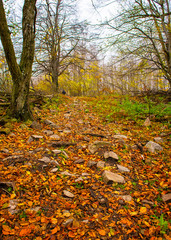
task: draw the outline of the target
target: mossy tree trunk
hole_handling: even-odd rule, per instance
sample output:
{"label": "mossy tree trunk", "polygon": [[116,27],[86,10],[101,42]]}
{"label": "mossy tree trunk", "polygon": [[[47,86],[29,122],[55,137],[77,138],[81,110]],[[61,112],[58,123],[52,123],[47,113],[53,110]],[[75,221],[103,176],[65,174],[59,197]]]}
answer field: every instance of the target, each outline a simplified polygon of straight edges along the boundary
{"label": "mossy tree trunk", "polygon": [[34,58],[35,42],[35,31],[36,9],[36,0],[25,0],[23,8],[22,28],[23,38],[23,45],[21,57],[19,65],[17,62],[13,45],[7,23],[6,17],[2,0],[0,0],[0,35],[5,54],[8,65],[13,81],[12,98],[10,113],[12,116],[18,119],[25,120],[32,118],[32,114],[30,110],[28,101],[29,89],[32,71],[32,66]]}

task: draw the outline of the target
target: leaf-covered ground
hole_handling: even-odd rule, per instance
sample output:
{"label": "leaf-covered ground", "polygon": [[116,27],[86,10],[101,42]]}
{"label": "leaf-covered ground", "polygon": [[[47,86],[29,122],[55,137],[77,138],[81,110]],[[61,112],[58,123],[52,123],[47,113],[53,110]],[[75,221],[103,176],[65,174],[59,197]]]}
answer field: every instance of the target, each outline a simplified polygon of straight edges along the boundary
{"label": "leaf-covered ground", "polygon": [[[5,240],[34,239],[38,240],[73,239],[115,239],[119,240],[134,239],[147,239],[154,240],[171,239],[169,235],[171,227],[169,220],[170,216],[170,203],[162,200],[164,195],[170,193],[169,185],[170,175],[170,160],[169,131],[167,124],[154,122],[148,127],[135,121],[121,120],[106,122],[92,109],[95,103],[93,99],[79,98],[69,98],[65,97],[60,105],[53,103],[50,108],[35,109],[35,118],[40,125],[31,128],[29,123],[12,122],[11,134],[6,135],[1,133],[0,138],[0,239]],[[104,183],[102,175],[105,169],[125,177],[125,183],[114,183],[108,184]],[[107,164],[103,167],[97,167],[94,162],[104,161],[104,151],[112,151],[120,157],[114,165]],[[143,148],[148,141],[152,141],[156,137],[161,137],[163,142],[159,144],[163,147],[163,151],[152,153]],[[102,141],[111,144],[103,148],[92,154],[89,146],[96,141]],[[120,172],[115,164],[119,164],[131,170],[129,172]],[[128,138],[120,139],[114,138],[117,133]],[[54,124],[46,124],[48,119]],[[53,134],[47,130],[53,131]]]}

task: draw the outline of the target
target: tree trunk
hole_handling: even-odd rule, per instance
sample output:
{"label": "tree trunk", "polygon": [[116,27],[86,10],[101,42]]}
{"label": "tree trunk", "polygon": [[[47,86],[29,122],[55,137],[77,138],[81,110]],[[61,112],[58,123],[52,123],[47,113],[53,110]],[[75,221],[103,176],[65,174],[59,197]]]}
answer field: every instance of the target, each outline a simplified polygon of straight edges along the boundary
{"label": "tree trunk", "polygon": [[52,79],[53,89],[56,94],[58,91],[58,64],[56,59],[53,59],[52,66],[52,74],[51,72],[52,76]]}
{"label": "tree trunk", "polygon": [[0,0],[0,35],[5,54],[9,69],[12,76],[13,83],[12,96],[12,100],[10,114],[17,119],[26,120],[33,117],[30,110],[28,100],[30,80],[31,79],[32,67],[34,57],[35,39],[35,31],[36,9],[36,0],[25,0],[23,8],[22,30],[23,34],[23,48],[20,63],[18,66],[16,58],[12,41],[10,36],[10,32],[8,28],[7,22],[4,9],[2,0]]}

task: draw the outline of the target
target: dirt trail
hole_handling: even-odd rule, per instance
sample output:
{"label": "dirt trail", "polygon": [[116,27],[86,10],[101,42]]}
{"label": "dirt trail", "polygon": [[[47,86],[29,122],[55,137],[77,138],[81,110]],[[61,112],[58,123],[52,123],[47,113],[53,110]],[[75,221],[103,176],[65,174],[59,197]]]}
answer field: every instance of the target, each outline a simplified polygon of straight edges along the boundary
{"label": "dirt trail", "polygon": [[[169,147],[167,138],[162,145],[163,151],[159,153],[151,153],[140,147],[139,139],[143,133],[141,128],[139,136],[137,128],[126,122],[124,125],[118,122],[106,124],[92,111],[92,107],[85,100],[78,98],[68,98],[56,111],[54,106],[50,109],[36,109],[36,116],[41,120],[30,128],[30,124],[14,123],[10,135],[0,135],[0,220],[0,239],[6,240],[19,239],[53,240],[58,239],[130,239],[170,239],[168,236],[170,225],[159,221],[162,215],[164,220],[169,218],[169,203],[163,201],[162,196],[168,193],[169,179],[168,153]],[[105,171],[119,175],[124,178],[124,182],[117,182],[105,180],[108,176],[104,176]]]}

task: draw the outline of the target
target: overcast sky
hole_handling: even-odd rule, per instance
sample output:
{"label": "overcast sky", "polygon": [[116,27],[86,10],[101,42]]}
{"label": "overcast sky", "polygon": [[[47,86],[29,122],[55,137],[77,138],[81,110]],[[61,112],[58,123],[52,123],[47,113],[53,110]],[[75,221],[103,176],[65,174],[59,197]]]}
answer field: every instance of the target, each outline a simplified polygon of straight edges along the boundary
{"label": "overcast sky", "polygon": [[[110,18],[110,16],[117,13],[117,9],[118,9],[116,1],[114,4],[114,2],[106,6],[105,7],[105,3],[103,3],[104,7],[99,8],[98,3],[99,0],[77,0],[78,4],[78,11],[79,19],[82,20],[87,20],[92,22],[93,23],[99,23],[97,22],[107,19],[105,18]],[[19,6],[22,7],[24,2],[24,0],[15,0],[16,9],[18,9]],[[101,1],[102,2],[109,2],[106,0],[107,1],[103,0],[105,1]],[[93,7],[96,6],[96,8]]]}

